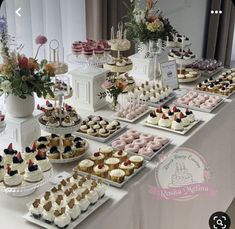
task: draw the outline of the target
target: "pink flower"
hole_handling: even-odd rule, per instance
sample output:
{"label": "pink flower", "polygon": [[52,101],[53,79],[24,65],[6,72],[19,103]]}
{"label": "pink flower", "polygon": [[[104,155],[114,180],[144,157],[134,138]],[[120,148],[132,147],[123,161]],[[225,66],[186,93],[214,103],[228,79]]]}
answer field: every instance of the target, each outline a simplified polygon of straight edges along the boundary
{"label": "pink flower", "polygon": [[106,90],[111,88],[113,85],[112,83],[107,80],[102,84],[102,88]]}
{"label": "pink flower", "polygon": [[20,55],[19,57],[18,55],[18,64],[20,69],[28,69],[28,60],[24,55]]}
{"label": "pink flower", "polygon": [[47,38],[45,36],[41,35],[40,34],[37,38],[36,36],[35,42],[36,44],[43,45],[47,42]]}

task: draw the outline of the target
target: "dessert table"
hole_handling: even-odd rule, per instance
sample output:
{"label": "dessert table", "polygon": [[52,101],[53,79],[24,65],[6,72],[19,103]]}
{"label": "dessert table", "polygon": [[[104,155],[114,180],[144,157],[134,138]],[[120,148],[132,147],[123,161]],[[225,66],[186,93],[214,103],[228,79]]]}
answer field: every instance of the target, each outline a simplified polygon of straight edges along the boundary
{"label": "dessert table", "polygon": [[[235,99],[232,97],[211,113],[203,113],[195,110],[194,114],[203,121],[185,136],[179,135],[161,130],[158,130],[146,127],[141,124],[144,118],[138,121],[138,124],[129,124],[129,127],[144,132],[158,135],[172,139],[172,145],[164,150],[161,154],[168,153],[180,145],[194,149],[201,153],[207,161],[210,167],[212,174],[212,178],[209,183],[214,186],[217,191],[216,197],[198,197],[192,200],[183,202],[171,201],[158,201],[148,193],[148,185],[153,185],[156,183],[154,175],[156,164],[158,157],[154,158],[152,162],[148,163],[145,169],[137,175],[121,189],[109,187],[107,193],[112,198],[105,205],[101,207],[86,220],[81,223],[77,228],[83,229],[89,229],[96,228],[100,229],[113,228],[130,228],[141,229],[162,228],[166,229],[174,228],[182,228],[182,222],[185,228],[208,228],[208,219],[211,214],[218,210],[226,211],[231,203],[235,195],[235,181],[233,182],[235,156],[233,152],[233,137],[235,133],[235,125],[233,121],[233,115],[235,111]],[[0,205],[1,227],[12,229],[17,226],[25,228],[38,228],[38,227],[25,221],[22,216],[27,213],[26,203],[33,199],[52,186],[52,184],[48,183],[29,196],[22,198],[12,197],[2,193],[0,196]],[[76,163],[62,165],[54,165],[54,172],[55,175],[63,171],[71,172]],[[112,118],[113,114],[109,109],[104,109],[94,113],[101,116]],[[90,140],[90,152],[94,152],[103,144]],[[79,109],[79,113],[83,118],[91,113]],[[189,88],[195,84],[190,84]]]}

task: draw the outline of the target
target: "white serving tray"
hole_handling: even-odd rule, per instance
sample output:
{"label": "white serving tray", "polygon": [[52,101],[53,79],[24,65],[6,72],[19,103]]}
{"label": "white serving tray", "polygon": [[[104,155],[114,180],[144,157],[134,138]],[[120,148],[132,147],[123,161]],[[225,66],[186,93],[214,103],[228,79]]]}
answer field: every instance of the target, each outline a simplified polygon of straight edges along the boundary
{"label": "white serving tray", "polygon": [[[71,221],[71,222],[66,229],[73,229],[76,227],[90,215],[95,211],[101,206],[109,200],[110,198],[109,196],[105,196],[99,200],[95,205],[91,206],[90,205],[88,209],[85,213],[81,213],[81,214],[75,221]],[[48,224],[42,220],[40,219],[36,219],[29,213],[27,213],[27,214],[23,216],[23,218],[30,222],[35,224],[41,227],[49,229],[58,229],[58,227],[57,226],[53,224],[53,225]]]}
{"label": "white serving tray", "polygon": [[97,137],[83,133],[79,131],[74,132],[73,134],[76,136],[78,136],[92,140],[103,143],[110,141],[113,137],[120,133],[127,128],[127,125],[125,124],[121,124],[121,127],[113,133],[109,135],[109,136],[105,138],[106,137],[99,137],[99,136]]}
{"label": "white serving tray", "polygon": [[213,71],[202,71],[198,70],[201,72],[202,76],[207,77],[211,77],[220,72],[225,68],[222,66]]}
{"label": "white serving tray", "polygon": [[185,135],[186,134],[198,124],[200,124],[198,123],[202,120],[196,120],[187,127],[183,127],[185,128],[181,131],[178,131],[170,128],[162,127],[158,125],[155,125],[147,123],[147,118],[144,122],[143,124],[142,122],[143,125],[157,129],[164,130],[175,133],[182,135]]}
{"label": "white serving tray", "polygon": [[227,99],[233,95],[235,94],[235,91],[231,93],[227,96],[219,94],[220,93],[216,93],[205,91],[206,92],[197,89],[196,87],[194,90],[195,91],[199,93],[201,92],[202,93],[203,92],[208,94],[209,95],[214,95],[219,96],[225,99]]}
{"label": "white serving tray", "polygon": [[162,107],[163,106],[175,98],[176,98],[176,93],[174,92],[173,91],[170,95],[160,102],[156,103],[147,102],[148,105],[152,107]]}
{"label": "white serving tray", "polygon": [[147,114],[151,111],[151,109],[147,109],[146,111],[138,116],[131,120],[130,120],[126,118],[122,118],[115,115],[114,118],[119,120],[121,121],[130,122],[128,123],[133,123],[137,121],[137,120],[141,118]]}
{"label": "white serving tray", "polygon": [[[210,109],[205,109],[198,107],[196,107],[188,105],[177,103],[175,100],[174,103],[175,105],[180,107],[187,108],[194,110],[201,111],[201,112],[210,113],[222,104],[224,103],[224,98],[221,98],[221,100],[218,104],[217,102],[217,105]],[[200,93],[203,94],[207,94],[205,93]]]}
{"label": "white serving tray", "polygon": [[[91,177],[92,178],[97,180],[98,179],[102,181],[103,183],[119,188],[121,188],[130,180],[141,171],[143,170],[148,162],[144,160],[143,165],[139,168],[134,170],[133,174],[129,176],[125,176],[124,181],[121,183],[115,182],[109,179],[100,177],[92,174],[81,171],[75,167],[73,170],[79,172],[77,173],[85,176],[90,175]],[[128,154],[131,155],[133,154]]]}

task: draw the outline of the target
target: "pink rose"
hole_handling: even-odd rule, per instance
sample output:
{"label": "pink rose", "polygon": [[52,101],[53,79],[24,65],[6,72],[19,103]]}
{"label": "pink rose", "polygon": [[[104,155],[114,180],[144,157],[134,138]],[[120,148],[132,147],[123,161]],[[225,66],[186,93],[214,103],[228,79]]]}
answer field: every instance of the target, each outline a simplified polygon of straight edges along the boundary
{"label": "pink rose", "polygon": [[40,35],[35,39],[35,43],[39,45],[43,45],[47,42],[47,38],[45,36],[41,35]]}
{"label": "pink rose", "polygon": [[111,88],[113,85],[112,83],[106,80],[102,85],[102,88],[106,90]]}

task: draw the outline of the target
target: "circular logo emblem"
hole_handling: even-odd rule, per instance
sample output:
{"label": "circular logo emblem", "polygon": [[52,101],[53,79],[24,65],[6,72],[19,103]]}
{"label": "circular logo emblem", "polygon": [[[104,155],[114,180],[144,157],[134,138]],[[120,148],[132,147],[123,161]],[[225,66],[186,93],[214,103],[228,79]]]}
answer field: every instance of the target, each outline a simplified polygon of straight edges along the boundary
{"label": "circular logo emblem", "polygon": [[229,229],[231,224],[231,222],[230,218],[226,213],[222,212],[217,212],[213,214],[212,214],[209,220],[209,225],[211,229]]}
{"label": "circular logo emblem", "polygon": [[163,198],[167,199],[186,200],[194,198],[199,195],[199,193],[203,191],[202,188],[206,187],[199,184],[205,184],[209,180],[210,174],[205,160],[200,154],[193,150],[188,148],[178,148],[159,164],[159,166],[157,167],[155,175],[157,184],[162,190],[161,194],[166,194]]}

